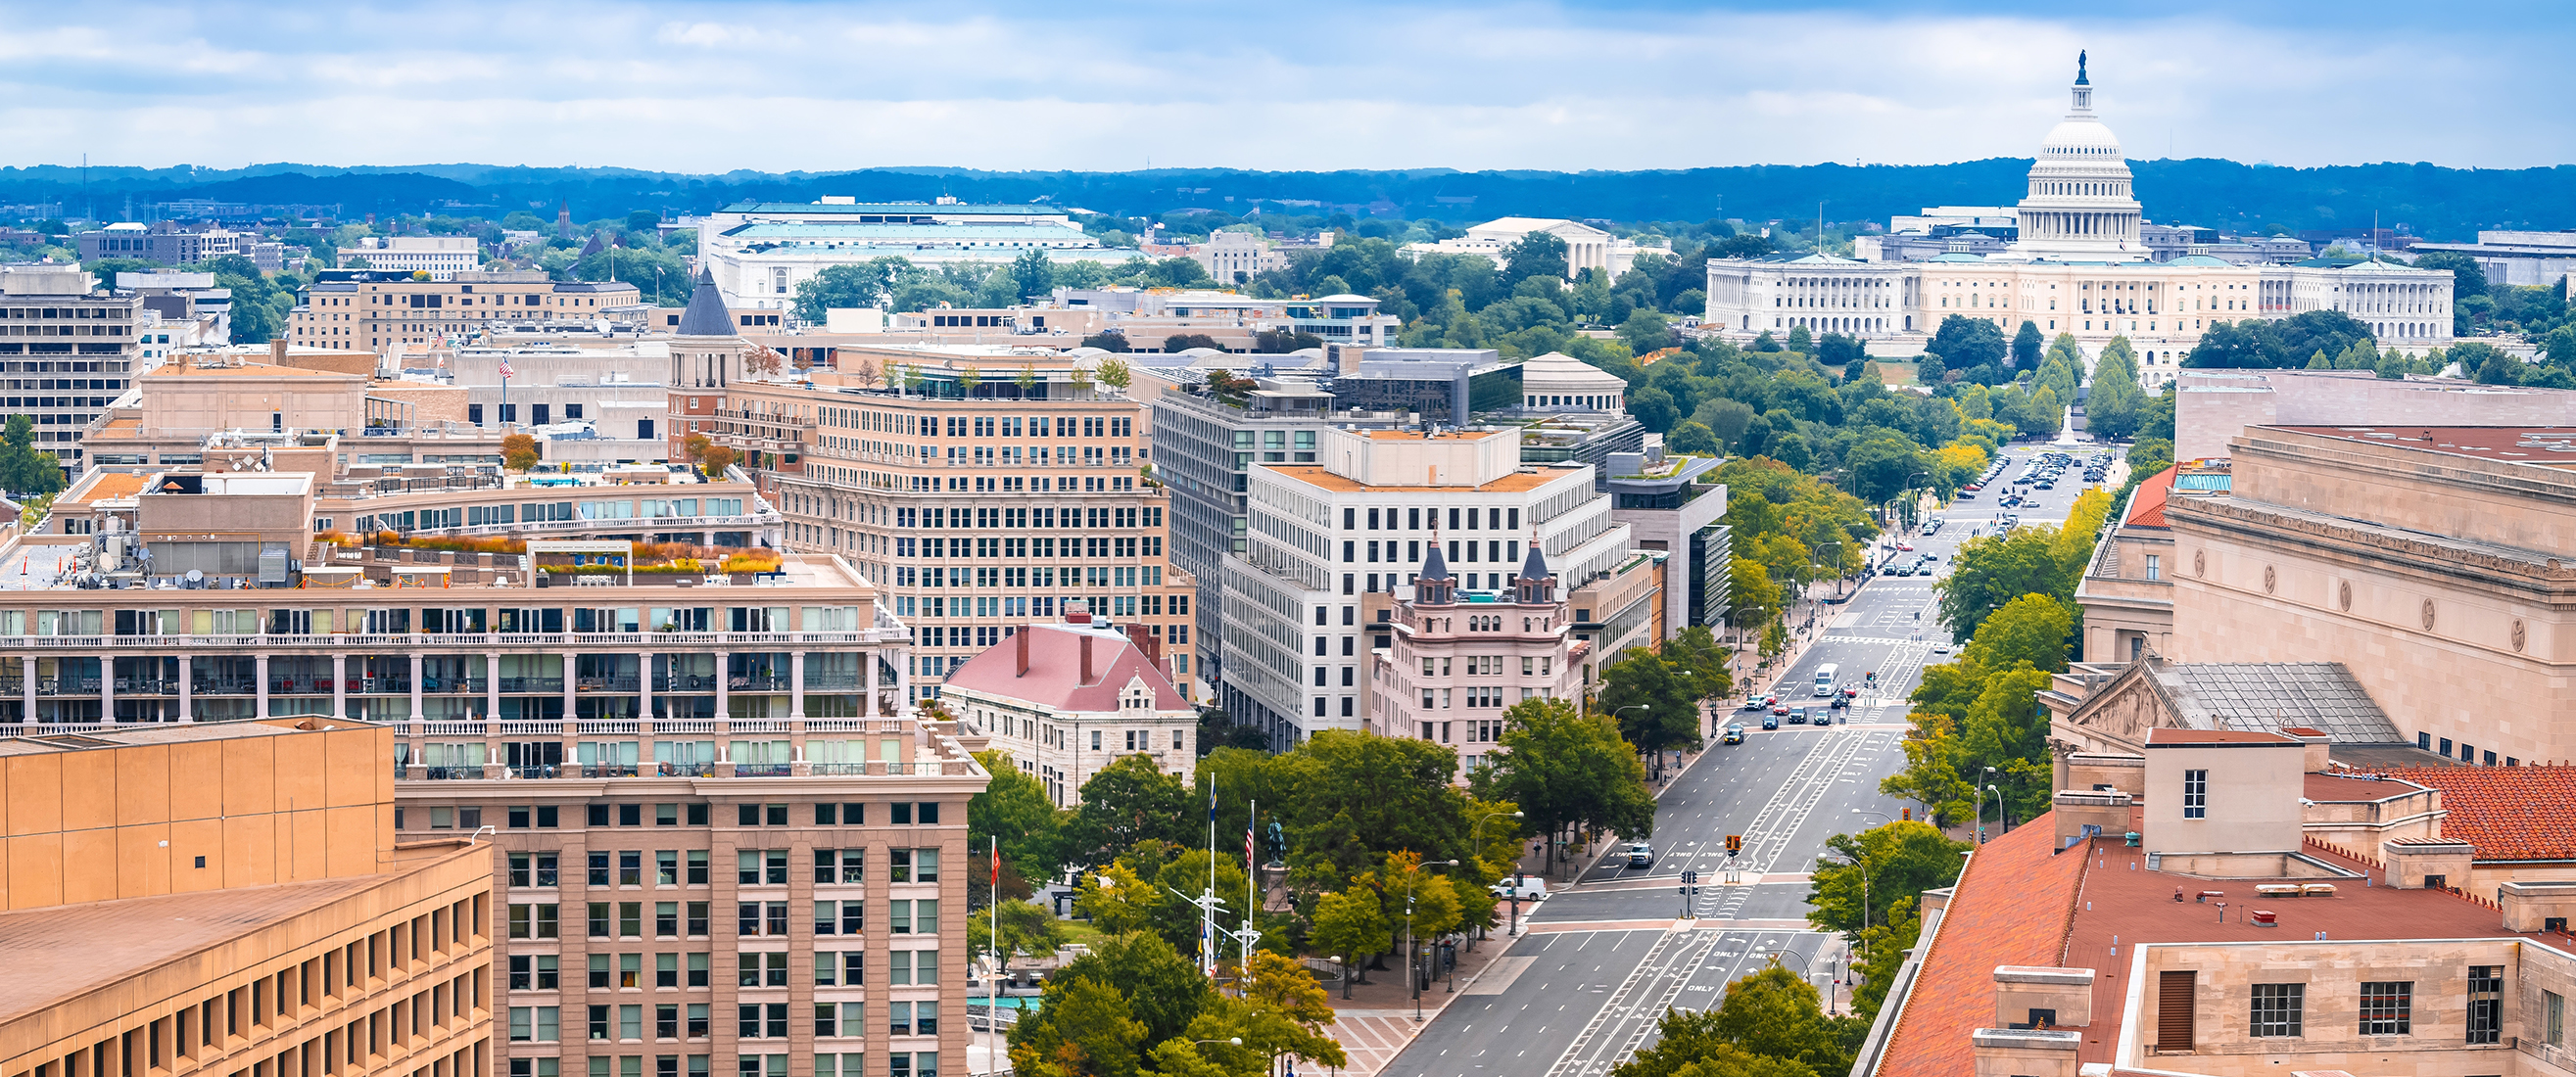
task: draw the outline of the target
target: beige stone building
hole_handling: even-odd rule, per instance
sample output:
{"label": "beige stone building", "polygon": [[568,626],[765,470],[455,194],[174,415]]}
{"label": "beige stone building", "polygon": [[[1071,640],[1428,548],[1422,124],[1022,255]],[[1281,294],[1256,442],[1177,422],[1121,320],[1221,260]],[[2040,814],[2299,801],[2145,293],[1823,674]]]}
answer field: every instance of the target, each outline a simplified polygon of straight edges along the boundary
{"label": "beige stone building", "polygon": [[1023,771],[1042,782],[1058,806],[1079,806],[1083,784],[1105,767],[1124,757],[1143,756],[1158,769],[1190,783],[1197,756],[1198,709],[1177,689],[1155,638],[1136,623],[1119,627],[1094,619],[1087,610],[1073,609],[1058,622],[1023,624],[1003,641],[948,672],[941,688],[940,699],[983,747],[999,748]]}
{"label": "beige stone building", "polygon": [[1456,747],[1459,766],[1452,780],[1462,783],[1500,751],[1506,709],[1531,698],[1567,699],[1581,706],[1592,681],[1592,642],[1576,638],[1572,613],[1540,548],[1532,546],[1506,590],[1486,595],[1463,595],[1435,543],[1408,592],[1397,596],[1388,625],[1392,646],[1372,648],[1369,731],[1383,735],[1413,737]]}
{"label": "beige stone building", "polygon": [[432,345],[474,334],[594,327],[605,321],[635,323],[646,315],[638,287],[628,282],[557,282],[538,271],[468,269],[417,280],[411,270],[328,270],[302,293],[288,321],[286,338],[294,345],[367,351],[396,356],[404,345]]}
{"label": "beige stone building", "polygon": [[19,1077],[104,1077],[111,1074],[486,1074],[494,1063],[492,847],[463,832],[399,836],[389,730],[376,725],[248,722],[65,730],[11,723],[0,741],[0,806],[8,828],[0,871],[0,931],[9,939],[10,975],[0,979],[0,1072]]}

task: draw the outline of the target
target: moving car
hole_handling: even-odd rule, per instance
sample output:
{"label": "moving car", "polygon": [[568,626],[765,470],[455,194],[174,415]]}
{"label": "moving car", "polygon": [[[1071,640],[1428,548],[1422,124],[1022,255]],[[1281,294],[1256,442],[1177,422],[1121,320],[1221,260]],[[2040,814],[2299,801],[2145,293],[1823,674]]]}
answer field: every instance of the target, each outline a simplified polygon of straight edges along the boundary
{"label": "moving car", "polygon": [[1780,729],[1779,716],[1767,714],[1763,717],[1761,728],[1767,731]]}
{"label": "moving car", "polygon": [[1780,703],[1775,700],[1771,709],[1771,715],[1785,717],[1790,713],[1790,707],[1784,703]]}
{"label": "moving car", "polygon": [[1730,723],[1725,728],[1721,740],[1721,744],[1741,744],[1745,737],[1745,727],[1740,723]]}
{"label": "moving car", "polygon": [[1631,868],[1650,868],[1654,862],[1655,855],[1650,844],[1643,842],[1631,842],[1626,847],[1627,866]]}
{"label": "moving car", "polygon": [[1952,644],[1946,641],[1935,643],[1932,649],[1933,654],[1944,655],[1952,653]]}
{"label": "moving car", "polygon": [[1545,900],[1549,895],[1545,879],[1523,876],[1518,876],[1502,880],[1490,888],[1490,892],[1499,899],[1513,899],[1533,902]]}
{"label": "moving car", "polygon": [[1769,695],[1755,696],[1747,702],[1742,709],[1746,711],[1758,711],[1770,708],[1776,701],[1775,697]]}
{"label": "moving car", "polygon": [[1842,709],[1851,706],[1851,697],[1837,694],[1828,705],[1829,709]]}
{"label": "moving car", "polygon": [[1796,725],[1808,724],[1808,709],[1802,706],[1791,709],[1788,719],[1789,724]]}

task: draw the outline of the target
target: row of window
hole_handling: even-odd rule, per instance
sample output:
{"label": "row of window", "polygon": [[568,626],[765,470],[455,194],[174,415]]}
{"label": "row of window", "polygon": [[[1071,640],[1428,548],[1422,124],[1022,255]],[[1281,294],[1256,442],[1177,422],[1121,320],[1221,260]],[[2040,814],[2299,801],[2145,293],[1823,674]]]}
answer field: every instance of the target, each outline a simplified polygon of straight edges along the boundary
{"label": "row of window", "polygon": [[[644,902],[585,902],[587,936],[591,938],[646,938],[647,915]],[[712,903],[702,902],[655,902],[650,916],[653,938],[708,937],[711,933]],[[509,938],[534,940],[560,938],[561,903],[515,902],[507,906]],[[790,901],[743,901],[737,903],[737,934],[746,937],[787,937],[791,931]],[[815,936],[864,934],[867,902],[863,900],[813,901],[811,929]],[[897,899],[887,902],[887,931],[899,935],[938,933],[939,899]]]}
{"label": "row of window", "polygon": [[1163,524],[1163,510],[1157,506],[1118,508],[975,508],[963,507],[911,509],[895,509],[895,527],[926,529],[1109,529],[1160,528]]}
{"label": "row of window", "polygon": [[[2358,1034],[2382,1036],[2411,1035],[2412,1007],[2415,997],[2414,981],[2363,982],[2358,989]],[[2306,983],[2259,983],[2251,985],[2250,1034],[2257,1037],[2303,1037]],[[2502,1026],[2502,965],[2481,965],[2468,967],[2464,1041],[2469,1044],[2498,1044]],[[2546,1038],[2553,1046],[2561,1043],[2563,1002],[2556,993],[2546,993]]]}
{"label": "row of window", "polygon": [[[69,1077],[76,1060],[87,1074],[129,1073],[173,1067],[177,1059],[219,1053],[226,1043],[267,1025],[272,1032],[332,997],[363,994],[367,980],[391,976],[402,963],[423,961],[471,939],[449,933],[478,923],[479,897],[435,910],[175,1012],[65,1058],[60,1072]],[[309,1052],[296,1072],[330,1074],[357,1070],[447,1026],[467,1021],[488,987],[480,968],[391,1001],[287,1050]],[[56,1066],[50,1063],[35,1067],[33,1077],[54,1077]],[[278,1066],[296,1065],[281,1055]]]}
{"label": "row of window", "polygon": [[1139,556],[1158,557],[1163,553],[1163,537],[1150,535],[1139,538],[1064,538],[1060,546],[1054,538],[951,538],[947,539],[896,537],[894,556],[906,558],[992,559],[1005,558],[1015,560],[1058,557],[1069,559],[1081,557],[1134,559]]}
{"label": "row of window", "polygon": [[[1521,508],[1489,507],[1480,511],[1471,507],[1451,507],[1446,510],[1446,531],[1478,530],[1519,531]],[[1426,509],[1418,507],[1403,509],[1400,527],[1397,509],[1371,507],[1365,511],[1366,530],[1441,530],[1441,509],[1437,507]],[[1343,507],[1342,531],[1360,530],[1361,510],[1355,507]]]}
{"label": "row of window", "polygon": [[[646,1013],[643,1005],[593,1005],[586,1007],[586,1037],[592,1041],[639,1041],[646,1038]],[[658,1040],[707,1039],[712,1033],[707,1004],[664,1004],[653,1007],[651,1037]],[[868,1002],[813,1003],[813,1031],[818,1039],[865,1036]],[[748,1003],[738,1005],[736,1033],[739,1040],[788,1037],[790,1003]],[[511,1042],[557,1042],[561,1038],[559,1006],[510,1007],[508,1014],[508,1034]],[[938,1031],[937,1001],[897,1001],[883,1003],[890,1035],[936,1035]]]}
{"label": "row of window", "polygon": [[[881,1074],[868,1074],[863,1052],[813,1054],[815,1077],[938,1077],[938,1052],[888,1052],[888,1068]],[[710,1055],[662,1055],[654,1057],[654,1077],[710,1077]],[[643,1056],[597,1056],[586,1059],[587,1077],[645,1077]],[[735,1077],[789,1077],[788,1054],[743,1054],[738,1056]],[[554,1057],[508,1059],[509,1077],[562,1077],[562,1060]]]}
{"label": "row of window", "polygon": [[[585,804],[585,819],[589,827],[637,827],[645,825],[646,804],[640,803]],[[669,802],[651,804],[653,826],[709,826],[710,806],[703,802]],[[867,826],[867,804],[863,802],[811,803],[811,826]],[[886,825],[940,825],[940,801],[921,802],[879,802],[885,810]],[[557,805],[507,806],[504,811],[507,829],[557,829],[562,813]],[[735,804],[735,825],[742,827],[791,826],[791,804]],[[459,828],[472,829],[482,825],[482,807],[462,805],[446,816],[436,814],[449,809],[430,808],[433,828],[445,828],[448,818]]]}
{"label": "row of window", "polygon": [[[594,887],[646,886],[645,850],[588,851],[585,884]],[[653,886],[702,886],[710,884],[709,850],[654,850],[649,871]],[[508,854],[508,885],[518,888],[552,888],[560,885],[560,853],[529,852]],[[822,884],[856,884],[864,881],[865,850],[854,848],[813,850],[813,881]],[[789,875],[786,850],[739,850],[736,881],[743,886],[787,884]],[[889,882],[938,882],[938,849],[893,849],[889,851]]]}
{"label": "row of window", "polygon": [[[711,986],[711,952],[662,953],[652,954],[653,964],[650,987],[657,989],[704,989]],[[587,988],[594,990],[640,990],[647,987],[643,953],[587,954]],[[512,991],[553,991],[562,989],[559,955],[510,955],[508,984]],[[939,953],[935,950],[893,950],[888,953],[885,983],[895,986],[939,984]],[[735,986],[745,988],[789,986],[787,952],[738,952]],[[865,952],[855,951],[816,951],[813,981],[816,986],[865,986]]]}

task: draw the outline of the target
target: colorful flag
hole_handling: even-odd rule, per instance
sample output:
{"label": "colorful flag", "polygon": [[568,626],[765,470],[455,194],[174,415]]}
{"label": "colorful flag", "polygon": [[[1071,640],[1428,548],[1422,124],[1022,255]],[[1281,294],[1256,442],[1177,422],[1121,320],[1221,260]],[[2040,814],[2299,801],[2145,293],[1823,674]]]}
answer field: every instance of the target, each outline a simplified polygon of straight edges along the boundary
{"label": "colorful flag", "polygon": [[498,368],[498,376],[505,380],[515,377],[514,371],[506,359],[500,361]]}

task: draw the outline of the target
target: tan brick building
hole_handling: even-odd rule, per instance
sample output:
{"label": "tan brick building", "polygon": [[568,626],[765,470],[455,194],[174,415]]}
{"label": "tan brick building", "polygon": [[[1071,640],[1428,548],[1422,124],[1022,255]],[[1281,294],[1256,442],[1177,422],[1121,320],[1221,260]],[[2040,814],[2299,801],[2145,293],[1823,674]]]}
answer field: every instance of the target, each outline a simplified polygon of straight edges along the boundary
{"label": "tan brick building", "polygon": [[397,842],[390,730],[378,726],[279,722],[90,729],[76,736],[0,739],[0,812],[6,812],[5,902],[0,931],[8,940],[10,974],[0,978],[0,1072],[16,1077],[347,1074],[458,1077],[484,1072],[492,1057],[491,848],[456,832]]}

